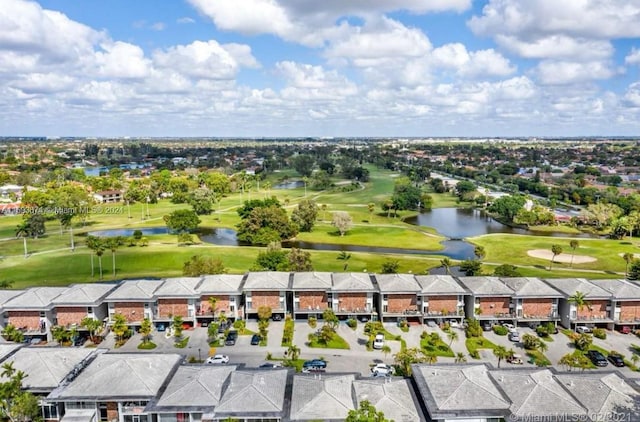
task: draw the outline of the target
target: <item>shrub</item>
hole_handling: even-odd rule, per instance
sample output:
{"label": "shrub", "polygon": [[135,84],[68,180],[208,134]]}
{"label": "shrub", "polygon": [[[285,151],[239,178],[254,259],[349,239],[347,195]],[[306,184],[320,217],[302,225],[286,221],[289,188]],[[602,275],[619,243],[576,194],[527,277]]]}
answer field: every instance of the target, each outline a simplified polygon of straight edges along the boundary
{"label": "shrub", "polygon": [[607,336],[606,331],[605,329],[601,328],[595,328],[591,331],[593,332],[593,336],[599,339],[606,339]]}
{"label": "shrub", "polygon": [[468,337],[482,337],[483,333],[482,328],[478,320],[474,318],[467,320],[467,325],[465,329],[465,335]]}
{"label": "shrub", "polygon": [[469,353],[469,354],[471,358],[476,359],[480,359],[480,355],[478,350],[474,350]]}
{"label": "shrub", "polygon": [[349,318],[346,323],[350,328],[355,329],[357,326],[357,320],[353,318]]}
{"label": "shrub", "polygon": [[451,328],[451,326],[449,322],[443,322],[445,323],[441,324],[441,329],[446,332],[449,332]]}
{"label": "shrub", "polygon": [[239,331],[243,331],[245,329],[246,325],[246,321],[241,319],[234,321],[233,326],[233,327]]}
{"label": "shrub", "polygon": [[291,345],[292,341],[293,341],[294,327],[294,322],[288,315],[285,319],[283,334],[281,345],[286,347],[287,346]]}
{"label": "shrub", "polygon": [[494,325],[492,328],[495,334],[502,336],[506,336],[508,334],[508,330],[506,327],[499,325]]}
{"label": "shrub", "polygon": [[317,326],[317,318],[312,316],[308,318],[308,323],[310,327],[315,329]]}
{"label": "shrub", "polygon": [[544,325],[540,325],[536,327],[536,333],[541,337],[548,337],[549,335],[549,331],[548,333],[547,327],[543,326]]}
{"label": "shrub", "polygon": [[425,338],[429,337],[429,333],[427,331],[423,331],[421,334],[421,339],[427,339]]}
{"label": "shrub", "polygon": [[592,335],[584,333],[579,335],[575,338],[574,342],[575,346],[578,350],[584,351],[588,350],[591,345],[593,341]]}

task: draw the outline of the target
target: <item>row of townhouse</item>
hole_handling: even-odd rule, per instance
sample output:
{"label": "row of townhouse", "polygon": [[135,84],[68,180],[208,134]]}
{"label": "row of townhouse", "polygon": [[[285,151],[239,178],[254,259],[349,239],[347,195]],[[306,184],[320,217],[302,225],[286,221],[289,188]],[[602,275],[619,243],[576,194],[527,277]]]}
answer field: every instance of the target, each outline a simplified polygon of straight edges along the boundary
{"label": "row of townhouse", "polygon": [[[14,325],[30,336],[48,336],[52,325],[78,326],[85,316],[109,323],[115,314],[122,314],[130,325],[137,326],[147,317],[158,327],[167,324],[177,315],[189,326],[205,325],[223,313],[231,320],[256,317],[259,307],[268,306],[275,315],[291,315],[296,320],[322,316],[324,310],[331,309],[341,318],[393,321],[401,319],[417,323],[451,321],[460,321],[468,317],[484,320],[510,321],[516,325],[545,322],[559,323],[569,328],[576,324],[590,324],[611,329],[624,326],[640,328],[640,284],[620,279],[603,280],[478,277],[456,277],[439,275],[385,274],[311,272],[251,272],[241,275],[213,275],[152,280],[129,280],[118,283],[75,284],[69,287],[36,287],[23,290],[0,290],[0,323]],[[579,307],[569,299],[578,292],[585,294],[586,306]]]}
{"label": "row of townhouse", "polygon": [[501,369],[488,364],[412,364],[413,377],[365,378],[355,373],[302,374],[294,372],[293,368],[247,368],[242,365],[218,365],[184,364],[184,356],[176,354],[138,353],[114,353],[99,349],[40,347],[0,344],[0,364],[8,363],[26,375],[22,386],[38,396],[43,422],[199,422],[235,420],[240,422],[344,421],[350,411],[357,409],[365,399],[392,421],[429,422],[467,421],[480,422],[547,420],[569,420],[592,421],[613,420],[640,421],[640,397],[639,380],[627,378],[617,371],[563,372],[550,368],[525,367]]}

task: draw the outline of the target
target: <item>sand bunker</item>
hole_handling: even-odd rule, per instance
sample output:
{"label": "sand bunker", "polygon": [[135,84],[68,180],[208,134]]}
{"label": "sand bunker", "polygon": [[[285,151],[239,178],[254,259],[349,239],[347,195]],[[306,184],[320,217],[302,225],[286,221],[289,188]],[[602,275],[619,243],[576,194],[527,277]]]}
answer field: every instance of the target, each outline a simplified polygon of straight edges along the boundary
{"label": "sand bunker", "polygon": [[[563,253],[558,255],[554,258],[554,262],[567,263],[573,262],[575,264],[595,262],[597,259],[593,257],[589,256],[579,255],[574,255],[572,260],[572,255],[567,253]],[[553,253],[549,250],[543,250],[537,249],[527,251],[527,254],[532,257],[542,259],[549,260],[553,257]]]}

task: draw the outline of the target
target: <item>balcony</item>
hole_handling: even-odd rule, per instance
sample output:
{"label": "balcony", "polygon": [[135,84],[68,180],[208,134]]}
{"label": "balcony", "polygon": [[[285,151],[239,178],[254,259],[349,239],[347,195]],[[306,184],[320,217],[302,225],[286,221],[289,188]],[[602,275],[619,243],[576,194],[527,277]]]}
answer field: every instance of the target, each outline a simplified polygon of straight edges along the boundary
{"label": "balcony", "polygon": [[415,309],[408,309],[406,310],[391,310],[383,311],[384,316],[385,315],[392,316],[421,316],[422,314],[419,310]]}
{"label": "balcony", "polygon": [[372,307],[368,306],[364,307],[357,307],[353,308],[339,307],[334,307],[333,309],[334,313],[339,314],[352,314],[371,313],[373,312]]}
{"label": "balcony", "polygon": [[299,313],[310,312],[321,312],[329,308],[330,308],[330,306],[326,304],[319,305],[315,306],[316,307],[310,306],[302,307],[295,303],[294,307],[294,311]]}
{"label": "balcony", "polygon": [[522,316],[518,316],[517,319],[520,320],[528,320],[532,321],[541,320],[555,320],[560,318],[557,312],[553,312],[545,315],[543,315],[523,314]]}
{"label": "balcony", "polygon": [[612,321],[612,318],[606,315],[597,315],[593,316],[577,316],[579,317],[573,319],[573,321],[580,322],[608,322]]}
{"label": "balcony", "polygon": [[618,323],[640,323],[640,317],[637,317],[633,318],[628,318],[624,319],[620,318],[615,321]]}
{"label": "balcony", "polygon": [[422,314],[426,317],[436,317],[434,318],[443,317],[449,317],[464,316],[464,311],[461,309],[457,311],[448,311],[444,312],[440,311],[431,311],[425,310]]}

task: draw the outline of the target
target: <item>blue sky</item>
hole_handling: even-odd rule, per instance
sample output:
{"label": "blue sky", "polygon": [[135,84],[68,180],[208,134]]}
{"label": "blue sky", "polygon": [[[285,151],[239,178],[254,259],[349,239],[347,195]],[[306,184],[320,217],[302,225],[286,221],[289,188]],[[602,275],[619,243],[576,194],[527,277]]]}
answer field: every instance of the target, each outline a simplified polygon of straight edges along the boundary
{"label": "blue sky", "polygon": [[591,0],[563,2],[548,0],[322,0],[127,0],[0,0],[0,135],[91,136],[411,136],[640,136],[640,0]]}

